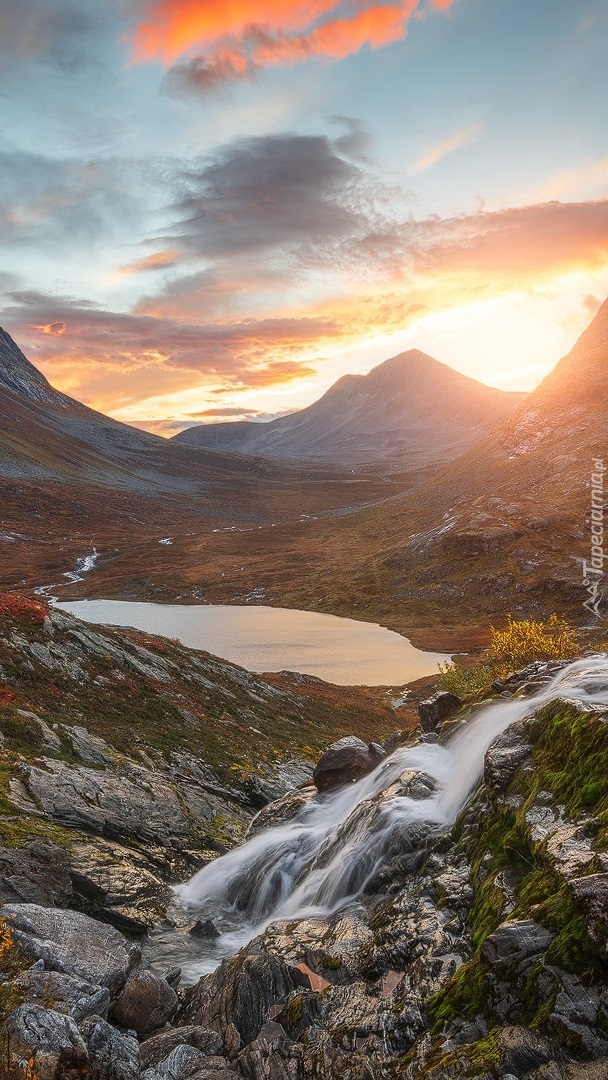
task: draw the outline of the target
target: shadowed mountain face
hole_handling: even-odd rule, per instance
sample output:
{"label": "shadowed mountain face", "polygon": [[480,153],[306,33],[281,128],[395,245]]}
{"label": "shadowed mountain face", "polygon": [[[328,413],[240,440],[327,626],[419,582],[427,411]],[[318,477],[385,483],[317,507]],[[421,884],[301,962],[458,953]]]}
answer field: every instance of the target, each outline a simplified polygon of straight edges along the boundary
{"label": "shadowed mountain face", "polygon": [[509,416],[525,396],[519,393],[508,393],[486,386],[459,373],[418,350],[411,350],[386,361],[364,376],[347,375],[334,384],[322,398],[307,408],[268,423],[234,422],[205,425],[187,429],[175,437],[174,441],[278,459],[305,459],[329,461],[351,466],[374,463],[402,468],[423,466],[455,456],[483,438]]}
{"label": "shadowed mountain face", "polygon": [[[291,490],[316,478],[283,466],[179,444],[136,429],[97,412],[56,390],[28,360],[8,334],[0,328],[0,410],[2,417],[0,436],[0,477],[38,481],[57,481],[96,486],[150,496],[187,496],[218,503],[226,514],[226,499],[232,499],[231,510],[236,517],[245,506],[252,489],[264,484],[269,490],[285,484]],[[259,507],[259,489],[256,498]]]}

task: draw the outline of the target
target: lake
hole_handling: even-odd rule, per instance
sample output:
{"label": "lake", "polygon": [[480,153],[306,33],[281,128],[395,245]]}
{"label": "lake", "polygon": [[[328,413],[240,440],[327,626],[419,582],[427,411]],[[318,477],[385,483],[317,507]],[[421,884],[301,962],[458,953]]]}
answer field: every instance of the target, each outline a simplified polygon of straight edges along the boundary
{"label": "lake", "polygon": [[56,607],[90,623],[132,627],[142,631],[178,639],[188,647],[204,650],[254,672],[293,671],[314,676],[339,685],[394,686],[435,673],[440,663],[449,662],[450,655],[417,650],[406,638],[379,625],[320,613],[263,606],[198,605],[176,605],[108,600],[57,602]]}

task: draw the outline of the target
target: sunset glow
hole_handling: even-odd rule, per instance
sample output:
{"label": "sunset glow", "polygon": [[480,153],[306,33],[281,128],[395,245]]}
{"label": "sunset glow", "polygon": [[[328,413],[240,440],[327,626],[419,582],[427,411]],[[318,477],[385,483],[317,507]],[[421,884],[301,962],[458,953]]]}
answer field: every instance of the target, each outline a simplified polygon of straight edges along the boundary
{"label": "sunset glow", "polygon": [[57,387],[120,419],[169,435],[189,424],[241,417],[260,419],[309,404],[345,372],[363,373],[404,349],[418,347],[476,379],[507,389],[532,389],[570,347],[608,291],[608,179],[605,48],[608,41],[608,10],[598,1],[504,5],[498,0],[294,0],[217,4],[209,0],[157,0],[109,5],[101,20],[93,9],[70,21],[73,0],[60,0],[51,13],[41,0],[27,0],[27,19],[6,18],[0,48],[0,73],[6,84],[0,198],[2,323]]}

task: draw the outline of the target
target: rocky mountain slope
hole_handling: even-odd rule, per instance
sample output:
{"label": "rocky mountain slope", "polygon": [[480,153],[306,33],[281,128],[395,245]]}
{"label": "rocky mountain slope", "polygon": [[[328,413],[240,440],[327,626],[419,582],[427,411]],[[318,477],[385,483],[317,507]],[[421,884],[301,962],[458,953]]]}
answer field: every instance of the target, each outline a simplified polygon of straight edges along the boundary
{"label": "rocky mountain slope", "polygon": [[410,350],[380,364],[367,375],[345,375],[316,402],[309,407],[267,423],[231,422],[190,427],[173,438],[176,442],[222,450],[231,450],[272,459],[321,460],[351,466],[378,464],[385,469],[409,469],[457,456],[506,420],[525,396],[519,393],[507,393],[484,385],[459,373],[418,350]]}
{"label": "rocky mountain slope", "polygon": [[[598,458],[608,465],[608,300],[572,349],[500,429],[458,458],[427,474],[412,490],[343,519],[310,521],[299,530],[281,527],[270,541],[261,533],[252,552],[246,541],[239,544],[243,588],[263,588],[268,596],[280,595],[283,603],[346,614],[361,613],[405,633],[421,646],[457,648],[474,640],[488,623],[510,612],[522,617],[563,611],[578,625],[589,623],[581,560],[590,558],[590,482]],[[236,546],[234,537],[221,536],[204,543],[209,565],[228,565]],[[292,569],[289,579],[271,560],[271,547],[278,546]],[[298,564],[306,563],[306,574],[297,575]],[[213,595],[219,600],[223,591],[213,584]]]}
{"label": "rocky mountain slope", "polygon": [[121,424],[54,390],[5,332],[0,330],[0,541],[0,585],[42,585],[71,570],[77,560],[95,547],[114,559],[121,550],[137,560],[140,543],[160,557],[160,574],[147,574],[149,583],[162,576],[172,551],[158,549],[159,540],[176,532],[193,538],[223,528],[269,528],[281,520],[299,520],[301,515],[334,514],[385,497],[404,487],[375,478],[356,478],[318,467],[292,467],[181,445]]}
{"label": "rocky mountain slope", "polygon": [[[169,900],[167,884],[239,841],[247,821],[272,797],[252,830],[258,838],[319,800],[345,775],[319,767],[314,774],[322,794],[309,784],[312,750],[346,730],[381,739],[395,722],[390,710],[369,691],[361,694],[294,677],[261,678],[159,639],[88,627],[24,599],[3,598],[0,725],[4,739],[1,831],[0,994],[3,1054],[44,1080],[88,1075],[93,1080],[279,1080],[483,1077],[487,1080],[603,1080],[608,1074],[608,804],[605,779],[608,752],[607,659],[576,668],[581,701],[564,691],[545,692],[560,664],[538,664],[508,678],[496,689],[522,717],[490,742],[481,782],[450,828],[425,820],[402,825],[368,883],[361,901],[335,913],[277,922],[189,990],[183,987],[178,969],[142,964],[141,932],[162,922]],[[418,767],[405,769],[394,784],[362,804],[340,830],[341,842],[370,835],[396,799],[429,800],[438,781]],[[478,708],[449,720],[439,739],[466,732],[486,715]],[[197,938],[185,936],[184,952],[196,951]],[[421,736],[419,749],[438,736]]]}

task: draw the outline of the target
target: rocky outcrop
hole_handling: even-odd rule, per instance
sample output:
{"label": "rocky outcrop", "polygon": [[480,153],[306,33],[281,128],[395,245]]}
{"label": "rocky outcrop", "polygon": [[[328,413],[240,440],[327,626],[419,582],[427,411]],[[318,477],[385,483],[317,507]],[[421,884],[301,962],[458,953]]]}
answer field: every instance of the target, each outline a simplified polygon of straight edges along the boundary
{"label": "rocky outcrop", "polygon": [[76,911],[40,907],[32,904],[5,905],[1,915],[9,927],[16,942],[33,961],[43,961],[46,969],[60,972],[95,985],[106,987],[113,996],[123,987],[129,973],[140,958],[140,949],[115,929]]}
{"label": "rocky outcrop", "polygon": [[[608,745],[608,716],[557,701],[501,734],[486,754],[483,784],[450,833],[439,837],[434,830],[400,836],[396,853],[383,865],[358,911],[273,926],[190,992],[179,1022],[210,1024],[223,1038],[223,1054],[238,1077],[302,1080],[315,1076],[416,1080],[471,1076],[544,1080],[608,1076],[608,990],[604,953],[608,940],[606,909],[608,857],[591,807],[602,808],[605,792],[595,754]],[[378,805],[396,793],[390,789],[357,808],[353,829],[365,828],[371,839]],[[433,789],[431,778],[414,771],[392,786],[411,797],[427,798]],[[281,821],[301,808],[301,797],[275,808]],[[576,810],[582,775],[589,787],[586,811]],[[551,788],[559,781],[559,796]]]}
{"label": "rocky outcrop", "polygon": [[427,733],[434,732],[442,722],[462,704],[461,699],[448,691],[439,691],[430,698],[420,702],[418,708],[422,730]]}
{"label": "rocky outcrop", "polygon": [[325,792],[357,780],[373,770],[386,753],[383,748],[377,744],[367,744],[357,737],[349,736],[337,741],[330,746],[321,757],[314,770],[312,780],[319,792]]}
{"label": "rocky outcrop", "polygon": [[[349,876],[368,883],[359,901],[332,915],[277,922],[185,992],[175,971],[164,976],[141,967],[138,949],[117,929],[79,912],[29,903],[10,903],[1,911],[22,954],[20,970],[4,977],[11,1005],[9,1028],[14,1059],[33,1060],[40,1080],[61,1080],[72,1069],[101,1080],[311,1080],[326,1076],[336,1080],[436,1080],[476,1076],[491,1080],[602,1080],[608,1076],[608,859],[605,828],[608,817],[605,766],[608,756],[608,711],[556,699],[507,729],[487,749],[482,782],[449,831],[424,807],[434,805],[438,782],[420,768],[407,768],[388,788],[360,802],[318,850],[312,870],[335,866],[348,890]],[[135,886],[127,867],[129,849],[108,837],[77,838],[82,854],[81,881],[70,862],[58,862],[58,887],[76,889],[115,907],[127,920]],[[289,822],[316,798],[324,805],[329,796],[306,784],[263,810],[252,825],[255,832]],[[353,835],[366,837],[370,868],[340,859]],[[142,852],[130,872],[139,874],[152,911],[157,881]],[[440,777],[446,751],[421,744],[412,760],[428,763],[436,753]],[[414,805],[416,811],[386,830],[387,809]],[[68,766],[121,773],[117,760]],[[508,680],[513,689],[525,683],[525,672]],[[86,857],[89,843],[96,853],[90,866]],[[184,926],[183,940],[199,947]],[[83,754],[88,740],[78,735]]]}

